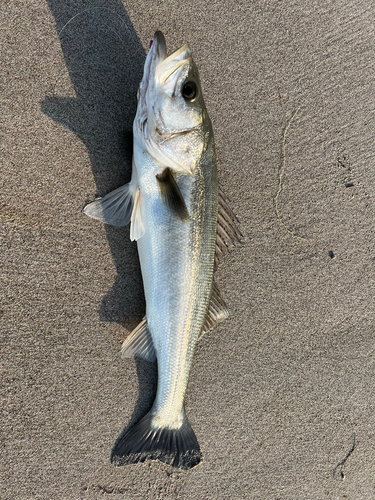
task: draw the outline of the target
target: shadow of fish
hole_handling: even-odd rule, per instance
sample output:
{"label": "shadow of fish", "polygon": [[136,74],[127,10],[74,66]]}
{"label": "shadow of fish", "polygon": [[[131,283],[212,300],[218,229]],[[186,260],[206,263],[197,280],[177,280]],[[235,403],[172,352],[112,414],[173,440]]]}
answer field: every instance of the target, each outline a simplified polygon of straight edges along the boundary
{"label": "shadow of fish", "polygon": [[201,454],[198,442],[186,416],[183,404],[195,346],[199,337],[228,316],[227,309],[214,282],[214,269],[219,256],[230,244],[239,239],[240,234],[235,225],[235,218],[218,187],[212,127],[203,99],[197,67],[186,44],[167,58],[165,39],[161,32],[156,32],[145,63],[144,74],[138,92],[138,107],[133,126],[134,140],[132,177],[130,182],[86,206],[84,211],[89,216],[115,226],[131,223],[130,238],[137,241],[146,301],[146,317],[123,343],[122,352],[124,357],[135,355],[158,363],[158,384],[156,397],[150,412],[119,439],[112,452],[112,461],[118,466],[154,458],[186,470],[200,462]]}

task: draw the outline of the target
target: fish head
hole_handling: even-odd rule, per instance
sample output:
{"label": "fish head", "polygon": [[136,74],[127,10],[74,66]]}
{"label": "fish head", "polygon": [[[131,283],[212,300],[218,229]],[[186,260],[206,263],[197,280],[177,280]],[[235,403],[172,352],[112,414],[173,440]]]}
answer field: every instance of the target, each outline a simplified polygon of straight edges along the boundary
{"label": "fish head", "polygon": [[187,43],[167,58],[165,38],[159,30],[154,37],[146,60],[143,78],[138,92],[138,129],[146,149],[157,161],[163,168],[169,167],[176,172],[193,174],[205,145],[206,132],[209,128],[209,120],[204,103],[198,70],[192,58],[191,51]]}

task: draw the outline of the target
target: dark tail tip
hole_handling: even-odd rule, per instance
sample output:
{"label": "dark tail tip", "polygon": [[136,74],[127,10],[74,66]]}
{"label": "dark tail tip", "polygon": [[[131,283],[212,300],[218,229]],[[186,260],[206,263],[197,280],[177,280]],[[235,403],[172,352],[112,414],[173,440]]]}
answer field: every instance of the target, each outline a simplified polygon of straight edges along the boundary
{"label": "dark tail tip", "polygon": [[177,429],[172,429],[165,427],[154,428],[151,423],[152,417],[149,412],[144,418],[118,439],[112,451],[111,458],[111,462],[118,466],[140,462],[150,459],[157,459],[176,467],[183,469],[190,469],[199,463],[201,459],[201,451],[196,437],[185,415],[182,426]]}

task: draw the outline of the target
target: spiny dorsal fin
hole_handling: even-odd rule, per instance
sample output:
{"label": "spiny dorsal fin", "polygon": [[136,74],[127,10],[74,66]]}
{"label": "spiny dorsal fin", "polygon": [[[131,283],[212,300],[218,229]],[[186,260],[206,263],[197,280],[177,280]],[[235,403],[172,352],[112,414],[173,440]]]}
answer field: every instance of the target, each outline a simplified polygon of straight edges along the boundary
{"label": "spiny dorsal fin", "polygon": [[229,247],[237,242],[239,242],[242,235],[237,226],[238,222],[238,219],[228,205],[227,200],[219,186],[218,201],[218,211],[217,230],[215,254],[215,268],[217,266],[220,256],[227,251]]}
{"label": "spiny dorsal fin", "polygon": [[122,357],[130,357],[135,356],[143,358],[147,361],[152,362],[156,361],[156,354],[151,334],[148,328],[147,321],[145,317],[138,326],[133,330],[129,336],[124,342],[121,349]]}
{"label": "spiny dorsal fin", "polygon": [[170,168],[165,168],[161,174],[157,174],[156,176],[161,193],[162,199],[175,215],[184,220],[188,219],[189,217],[188,211],[180,190],[175,180]]}
{"label": "spiny dorsal fin", "polygon": [[204,325],[201,333],[199,338],[201,338],[205,333],[213,328],[218,324],[226,319],[229,315],[227,307],[224,301],[221,296],[217,285],[214,283],[208,311]]}

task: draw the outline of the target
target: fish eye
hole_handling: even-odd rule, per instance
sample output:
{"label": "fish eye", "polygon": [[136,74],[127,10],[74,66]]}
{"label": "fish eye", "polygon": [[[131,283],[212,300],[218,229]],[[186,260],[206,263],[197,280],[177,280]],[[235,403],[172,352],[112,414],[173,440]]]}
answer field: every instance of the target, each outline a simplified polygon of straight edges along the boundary
{"label": "fish eye", "polygon": [[185,100],[191,101],[192,100],[196,97],[197,93],[197,87],[195,83],[196,82],[189,81],[184,84],[182,88],[182,94]]}

